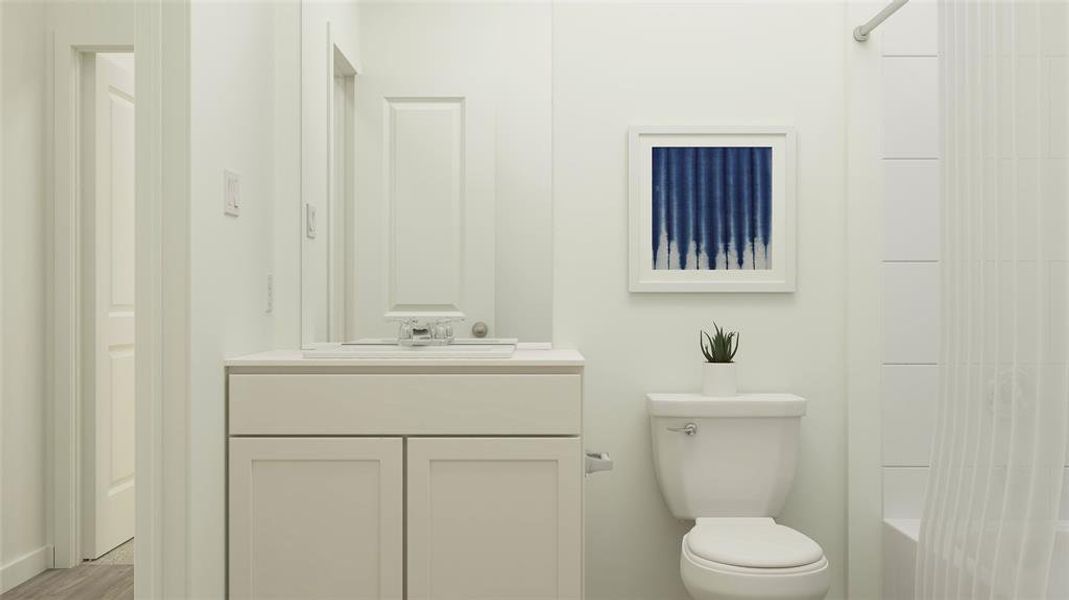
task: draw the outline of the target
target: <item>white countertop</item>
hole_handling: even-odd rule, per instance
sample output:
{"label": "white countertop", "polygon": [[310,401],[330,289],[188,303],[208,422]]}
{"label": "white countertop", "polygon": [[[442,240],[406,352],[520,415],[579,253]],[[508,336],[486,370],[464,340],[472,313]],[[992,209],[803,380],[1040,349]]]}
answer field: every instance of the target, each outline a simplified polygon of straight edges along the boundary
{"label": "white countertop", "polygon": [[507,358],[424,358],[402,359],[352,358],[306,358],[300,349],[276,350],[229,358],[224,361],[226,367],[423,367],[429,368],[446,367],[579,367],[584,365],[585,359],[577,350],[548,348],[540,344],[519,343],[513,355]]}

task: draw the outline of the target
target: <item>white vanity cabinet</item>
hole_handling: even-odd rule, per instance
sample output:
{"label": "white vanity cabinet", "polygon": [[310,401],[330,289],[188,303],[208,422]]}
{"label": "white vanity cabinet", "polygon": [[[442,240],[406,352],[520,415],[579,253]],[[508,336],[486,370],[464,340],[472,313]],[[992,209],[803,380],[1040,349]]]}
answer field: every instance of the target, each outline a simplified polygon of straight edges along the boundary
{"label": "white vanity cabinet", "polygon": [[578,438],[412,438],[408,440],[407,554],[408,600],[484,598],[578,599],[581,595],[581,486],[582,452]]}
{"label": "white vanity cabinet", "polygon": [[231,438],[229,445],[229,585],[231,598],[253,599],[344,598],[401,598],[403,589],[403,441],[399,438],[249,438]]}
{"label": "white vanity cabinet", "polygon": [[510,359],[381,361],[338,359],[305,359],[295,352],[274,352],[228,360],[228,587],[230,599],[339,599],[442,600],[508,598],[580,600],[582,596],[582,505],[583,451],[580,437],[582,357],[575,351],[519,349]]}

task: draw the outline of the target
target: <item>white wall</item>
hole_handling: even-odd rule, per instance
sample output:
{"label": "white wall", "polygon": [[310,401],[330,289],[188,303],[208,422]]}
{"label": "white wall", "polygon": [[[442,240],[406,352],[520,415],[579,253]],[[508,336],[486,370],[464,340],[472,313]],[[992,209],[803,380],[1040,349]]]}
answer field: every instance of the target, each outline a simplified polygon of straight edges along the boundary
{"label": "white wall", "polygon": [[275,261],[273,274],[274,282],[275,348],[294,348],[300,345],[301,258],[300,247],[302,236],[299,230],[301,186],[300,162],[301,158],[301,43],[302,29],[300,25],[302,9],[300,0],[275,3],[275,52],[274,56],[275,84],[274,104],[275,122],[274,140],[275,164],[282,168],[275,169],[274,210]]}
{"label": "white wall", "polygon": [[[846,361],[847,395],[848,570],[847,597],[858,600],[879,598],[881,591],[881,552],[883,548],[881,419],[882,343],[883,308],[882,277],[884,235],[882,61],[880,38],[887,29],[882,27],[865,42],[857,42],[849,35],[843,36],[847,49],[847,221],[848,267]],[[847,26],[865,22],[886,5],[879,0],[850,0],[847,4]]]}
{"label": "white wall", "polygon": [[[283,192],[295,203],[299,178],[295,147],[299,120],[298,10],[295,3],[200,3],[192,6],[192,95],[191,330],[192,339],[189,486],[190,597],[223,597],[224,578],[223,356],[296,344],[298,263],[294,247],[279,241],[278,231],[296,231],[296,222],[275,224]],[[46,374],[45,369],[46,181],[44,150],[48,84],[46,27],[70,17],[64,4],[53,11],[43,2],[4,2],[0,3],[3,153],[0,255],[4,283],[0,300],[4,336],[0,369],[2,463],[0,494],[0,589],[8,589],[47,566],[51,558],[47,529]],[[242,176],[243,213],[238,220],[222,216],[222,169],[232,169]],[[265,314],[265,279],[279,253],[284,270],[282,318]],[[287,143],[291,153],[276,148]]]}
{"label": "white wall", "polygon": [[[561,4],[554,6],[554,342],[578,348],[589,358],[585,383],[585,445],[614,454],[616,470],[588,481],[586,501],[586,581],[589,600],[686,599],[679,577],[679,542],[688,525],[674,521],[665,507],[653,474],[644,392],[696,390],[699,386],[698,329],[715,321],[743,332],[738,359],[742,390],[792,391],[810,399],[803,425],[799,474],[781,520],[815,538],[825,550],[834,571],[830,598],[843,598],[846,563],[845,398],[845,55],[847,30],[842,3],[624,4]],[[798,291],[793,294],[630,294],[627,289],[627,128],[636,124],[732,124],[749,122],[794,125],[798,136]]]}
{"label": "white wall", "polygon": [[46,455],[45,314],[45,179],[44,164],[46,65],[45,7],[43,3],[4,2],[0,4],[0,57],[2,124],[2,171],[0,175],[0,244],[0,277],[3,281],[0,302],[0,328],[3,346],[0,350],[0,442],[0,592],[10,588],[44,568],[52,560],[47,538]]}
{"label": "white wall", "polygon": [[[286,34],[277,46],[276,10],[292,10],[288,5],[236,2],[196,2],[191,8],[191,328],[189,508],[190,544],[189,598],[216,598],[224,596],[225,484],[225,399],[223,358],[274,347],[276,319],[293,321],[297,314],[266,313],[266,275],[274,269],[274,254],[277,244],[275,223],[277,170],[294,171],[298,165],[287,162],[276,164],[275,139],[292,142],[292,135],[276,138],[276,129],[291,133],[291,128],[279,126],[276,121],[299,116],[276,114],[275,97],[278,86],[275,60],[285,52],[296,53],[297,48],[284,45],[299,38]],[[223,215],[223,169],[240,174],[242,206],[239,218]]]}

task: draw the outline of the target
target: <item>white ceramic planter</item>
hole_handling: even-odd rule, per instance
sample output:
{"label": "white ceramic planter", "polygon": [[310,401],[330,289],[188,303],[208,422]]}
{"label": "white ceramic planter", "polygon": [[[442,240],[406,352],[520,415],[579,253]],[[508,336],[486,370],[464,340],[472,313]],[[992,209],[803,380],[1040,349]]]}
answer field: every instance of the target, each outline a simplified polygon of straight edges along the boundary
{"label": "white ceramic planter", "polygon": [[713,397],[728,397],[737,395],[737,372],[735,363],[713,363],[705,362],[703,366],[703,395]]}

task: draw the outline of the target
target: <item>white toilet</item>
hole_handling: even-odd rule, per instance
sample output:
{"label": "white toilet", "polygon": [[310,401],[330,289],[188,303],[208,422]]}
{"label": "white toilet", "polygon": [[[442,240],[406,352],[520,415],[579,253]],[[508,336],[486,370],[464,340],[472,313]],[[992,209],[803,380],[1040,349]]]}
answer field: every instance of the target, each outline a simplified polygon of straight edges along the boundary
{"label": "white toilet", "polygon": [[649,394],[647,398],[651,424],[655,469],[667,506],[676,517],[697,522],[682,540],[681,573],[685,587],[694,600],[740,600],[744,599],[817,600],[825,597],[830,586],[829,564],[818,544],[800,532],[776,523],[773,518],[782,508],[796,470],[800,421],[805,412],[805,399],[789,394],[748,394],[718,399],[694,394]]}

